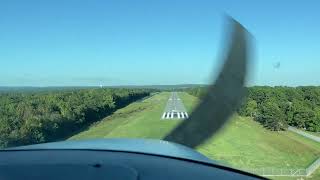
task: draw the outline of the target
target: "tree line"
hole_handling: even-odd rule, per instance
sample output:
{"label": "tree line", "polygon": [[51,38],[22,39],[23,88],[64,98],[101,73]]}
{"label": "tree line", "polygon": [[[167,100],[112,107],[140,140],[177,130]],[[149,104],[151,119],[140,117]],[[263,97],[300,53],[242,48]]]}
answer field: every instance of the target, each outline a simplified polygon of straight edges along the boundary
{"label": "tree line", "polygon": [[150,95],[151,90],[143,89],[111,89],[91,89],[39,92],[6,92],[0,93],[0,147],[6,147],[46,142],[56,140],[60,138],[64,138],[98,120],[110,114],[116,110],[127,105],[132,102]]}
{"label": "tree line", "polygon": [[[291,87],[278,87],[258,86],[247,88],[247,95],[239,109],[238,107],[237,113],[242,116],[249,116],[260,123],[268,129],[276,131],[286,130],[289,125],[315,132],[320,132],[320,87],[313,86]],[[185,90],[190,94],[199,97],[203,96],[207,88],[192,88]]]}

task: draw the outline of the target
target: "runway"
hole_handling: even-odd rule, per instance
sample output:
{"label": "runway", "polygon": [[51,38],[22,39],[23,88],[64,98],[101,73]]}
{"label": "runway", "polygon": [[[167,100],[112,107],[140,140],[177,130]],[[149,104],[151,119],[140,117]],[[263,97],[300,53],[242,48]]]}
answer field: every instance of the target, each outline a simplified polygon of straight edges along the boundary
{"label": "runway", "polygon": [[166,106],[164,111],[162,115],[162,119],[184,119],[188,118],[188,115],[186,110],[181,99],[179,97],[177,92],[172,92],[170,97],[169,98]]}

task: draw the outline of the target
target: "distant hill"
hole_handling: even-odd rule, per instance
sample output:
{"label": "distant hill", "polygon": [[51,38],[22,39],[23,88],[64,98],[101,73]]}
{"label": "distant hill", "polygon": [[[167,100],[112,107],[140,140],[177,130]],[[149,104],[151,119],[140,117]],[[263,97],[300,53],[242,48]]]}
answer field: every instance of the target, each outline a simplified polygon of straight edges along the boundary
{"label": "distant hill", "polygon": [[70,90],[81,89],[96,88],[98,87],[88,87],[90,86],[84,87],[73,87],[69,86],[61,87],[38,87],[26,86],[20,87],[0,86],[0,92],[35,92],[52,91]]}
{"label": "distant hill", "polygon": [[[98,86],[56,86],[42,87],[24,86],[18,87],[20,86],[0,86],[0,92],[34,92],[51,91],[70,90],[82,89],[101,88]],[[208,85],[202,84],[179,84],[177,85],[131,85],[111,86],[103,86],[103,88],[125,88],[134,89],[138,88],[147,89],[169,90],[175,90],[187,88],[204,87]]]}
{"label": "distant hill", "polygon": [[153,89],[168,90],[183,89],[187,88],[202,87],[209,86],[205,84],[178,84],[176,85],[135,85],[113,86],[106,86],[104,87],[119,88],[140,88]]}

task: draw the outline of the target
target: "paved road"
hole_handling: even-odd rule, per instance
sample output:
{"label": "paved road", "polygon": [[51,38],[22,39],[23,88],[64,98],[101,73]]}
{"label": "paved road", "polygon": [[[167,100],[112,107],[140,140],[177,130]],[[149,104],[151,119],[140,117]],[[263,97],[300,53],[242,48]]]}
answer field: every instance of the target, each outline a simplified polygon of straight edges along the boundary
{"label": "paved road", "polygon": [[[290,126],[289,125],[288,130],[301,135],[305,137],[320,143],[320,137],[315,136],[298,129],[294,127]],[[320,156],[316,161],[311,164],[307,169],[306,167],[306,175],[308,176],[314,173],[320,166]]]}
{"label": "paved road", "polygon": [[170,97],[169,98],[163,114],[162,115],[162,119],[183,119],[188,117],[187,111],[186,110],[181,99],[179,97],[177,93],[178,92],[172,92]]}
{"label": "paved road", "polygon": [[289,125],[288,130],[294,132],[303,136],[312,140],[316,141],[320,143],[320,137],[315,136],[307,133],[291,126],[290,127]]}

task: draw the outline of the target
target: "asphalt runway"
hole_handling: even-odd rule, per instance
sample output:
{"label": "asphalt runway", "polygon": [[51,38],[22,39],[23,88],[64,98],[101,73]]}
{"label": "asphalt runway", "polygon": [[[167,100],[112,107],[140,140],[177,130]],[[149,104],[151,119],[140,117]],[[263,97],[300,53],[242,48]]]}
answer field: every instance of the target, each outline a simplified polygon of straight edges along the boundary
{"label": "asphalt runway", "polygon": [[166,106],[164,111],[162,115],[162,119],[184,119],[188,118],[188,115],[186,110],[181,99],[179,97],[177,92],[172,92],[170,97],[169,98]]}

